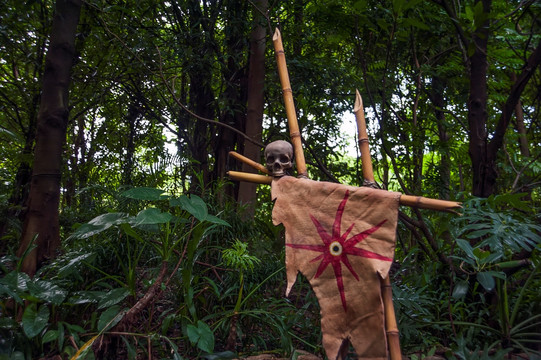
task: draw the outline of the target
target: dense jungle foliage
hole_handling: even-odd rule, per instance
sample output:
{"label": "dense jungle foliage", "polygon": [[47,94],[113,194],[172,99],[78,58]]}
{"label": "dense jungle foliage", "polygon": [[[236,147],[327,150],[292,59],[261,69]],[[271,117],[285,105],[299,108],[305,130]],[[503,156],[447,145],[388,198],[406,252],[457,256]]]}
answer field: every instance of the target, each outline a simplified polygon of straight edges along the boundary
{"label": "dense jungle foliage", "polygon": [[367,117],[375,177],[380,188],[464,203],[458,214],[401,207],[391,279],[402,352],[412,360],[436,356],[452,359],[541,358],[541,158],[541,2],[533,0],[371,0],[211,1],[179,0],[2,0],[0,10],[0,359],[227,359],[262,354],[295,360],[307,352],[323,358],[318,305],[306,279],[300,277],[289,298],[285,298],[284,229],[272,225],[270,187],[231,181],[227,170],[250,170],[227,154],[234,150],[261,163],[264,144],[289,136],[272,41],[275,27],[281,30],[310,179],[363,185],[354,126],[350,125],[356,88],[362,94]]}

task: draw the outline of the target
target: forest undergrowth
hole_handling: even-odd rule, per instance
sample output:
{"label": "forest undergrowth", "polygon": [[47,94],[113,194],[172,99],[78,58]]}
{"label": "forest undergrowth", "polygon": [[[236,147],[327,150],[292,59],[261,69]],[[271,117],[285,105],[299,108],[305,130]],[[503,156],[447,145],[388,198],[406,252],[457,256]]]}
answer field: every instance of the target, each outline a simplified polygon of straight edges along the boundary
{"label": "forest undergrowth", "polygon": [[[1,259],[0,298],[2,302],[0,359],[99,359],[116,358],[231,359],[256,354],[268,354],[295,359],[301,350],[323,357],[319,324],[319,307],[307,281],[300,276],[290,297],[285,297],[283,230],[272,225],[269,210],[261,210],[253,219],[245,220],[233,203],[218,197],[219,187],[201,197],[194,195],[171,195],[160,189],[140,187],[99,193],[99,206],[85,214],[63,213],[65,244],[61,254],[31,278],[19,270],[21,260],[9,254]],[[485,359],[508,358],[513,354],[524,354],[531,359],[539,357],[541,321],[541,277],[539,269],[539,215],[530,209],[519,194],[467,199],[461,214],[427,214],[428,224],[450,263],[438,262],[436,254],[424,252],[426,245],[416,243],[399,223],[396,256],[392,271],[394,303],[401,336],[402,351],[414,360],[434,355],[459,359]],[[270,195],[263,191],[261,201]]]}

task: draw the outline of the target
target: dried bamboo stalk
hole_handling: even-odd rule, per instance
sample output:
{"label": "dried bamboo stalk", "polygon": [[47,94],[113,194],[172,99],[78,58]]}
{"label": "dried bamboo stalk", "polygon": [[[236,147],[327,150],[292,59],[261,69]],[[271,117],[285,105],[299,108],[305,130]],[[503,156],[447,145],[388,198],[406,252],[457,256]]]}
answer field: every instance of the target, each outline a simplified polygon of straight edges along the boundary
{"label": "dried bamboo stalk", "polygon": [[358,134],[358,141],[359,147],[361,154],[361,160],[363,176],[365,181],[374,182],[373,170],[369,147],[369,140],[367,132],[363,104],[362,99],[358,90],[356,90],[356,95],[354,108],[354,112],[357,124]]}
{"label": "dried bamboo stalk", "polygon": [[[392,360],[398,360],[402,358],[400,348],[399,335],[394,308],[392,300],[392,291],[389,274],[386,278],[381,280],[381,291],[384,307],[385,325],[390,358]],[[370,183],[375,182],[369,148],[368,137],[366,129],[366,122],[364,114],[364,110],[361,97],[357,89],[354,109],[354,113],[356,118],[358,129],[359,144],[361,152],[362,169],[364,180]]]}
{"label": "dried bamboo stalk", "polygon": [[461,208],[461,203],[459,202],[428,198],[419,196],[407,195],[402,194],[400,198],[400,204],[412,207],[442,211],[451,211],[457,208]]}
{"label": "dried bamboo stalk", "polygon": [[234,151],[229,151],[229,155],[254,168],[255,169],[260,171],[268,175],[270,175],[270,174],[266,167],[257,162],[242,155]]}
{"label": "dried bamboo stalk", "polygon": [[245,181],[254,183],[270,185],[272,182],[272,177],[270,176],[256,174],[243,172],[232,171],[228,171],[227,174],[232,180],[241,181]]}
{"label": "dried bamboo stalk", "polygon": [[273,38],[273,42],[277,61],[278,69],[286,112],[290,134],[290,138],[294,148],[295,159],[298,177],[307,177],[307,171],[298,122],[288,73],[281,35],[280,31],[276,28]]}
{"label": "dried bamboo stalk", "polygon": [[[419,208],[441,211],[450,211],[454,209],[462,207],[459,202],[450,201],[428,198],[419,196],[401,195],[399,204],[402,205]],[[236,171],[229,171],[228,174],[233,180],[240,181],[245,181],[262,184],[271,184],[272,178],[268,176]]]}

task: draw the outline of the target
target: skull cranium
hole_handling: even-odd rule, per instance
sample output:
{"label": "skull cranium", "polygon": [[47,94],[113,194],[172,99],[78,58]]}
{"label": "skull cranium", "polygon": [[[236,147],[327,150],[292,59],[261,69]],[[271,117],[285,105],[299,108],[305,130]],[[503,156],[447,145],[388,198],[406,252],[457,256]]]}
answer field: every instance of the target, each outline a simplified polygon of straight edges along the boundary
{"label": "skull cranium", "polygon": [[293,153],[293,149],[292,145],[288,142],[282,140],[278,140],[270,143],[266,146],[264,154],[266,161],[266,167],[269,171],[274,177],[280,177],[286,175],[288,175],[286,171],[292,168]]}

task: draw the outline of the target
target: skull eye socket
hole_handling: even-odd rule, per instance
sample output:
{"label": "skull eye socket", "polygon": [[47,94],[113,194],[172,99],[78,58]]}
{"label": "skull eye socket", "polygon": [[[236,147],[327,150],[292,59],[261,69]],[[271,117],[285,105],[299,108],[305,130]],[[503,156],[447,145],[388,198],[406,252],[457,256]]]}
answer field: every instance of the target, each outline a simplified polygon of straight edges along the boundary
{"label": "skull eye socket", "polygon": [[267,158],[267,162],[269,163],[273,163],[274,161],[274,157],[273,155],[269,155]]}
{"label": "skull eye socket", "polygon": [[289,162],[289,157],[285,156],[286,155],[281,155],[280,158],[280,162],[283,163]]}

